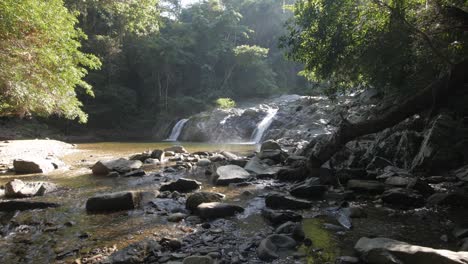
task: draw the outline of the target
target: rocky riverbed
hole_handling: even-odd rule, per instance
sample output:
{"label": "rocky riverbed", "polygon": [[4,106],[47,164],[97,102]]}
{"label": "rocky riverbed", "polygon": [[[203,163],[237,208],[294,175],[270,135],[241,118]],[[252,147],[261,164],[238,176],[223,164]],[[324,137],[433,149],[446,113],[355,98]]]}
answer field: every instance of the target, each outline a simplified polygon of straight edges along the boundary
{"label": "rocky riverbed", "polygon": [[[427,190],[432,189],[431,194],[418,195],[420,188],[408,187],[409,172],[388,165],[382,172],[391,176],[374,180],[354,179],[338,185],[329,183],[336,174],[326,167],[316,175],[304,175],[304,179],[292,180],[285,176],[288,170],[304,163],[305,157],[291,154],[275,141],[266,141],[255,154],[255,146],[238,146],[226,151],[198,148],[190,153],[183,146],[171,146],[126,156],[112,158],[105,151],[92,153],[84,152],[73,158],[63,158],[68,162],[75,159],[66,178],[54,174],[25,176],[13,181],[18,175],[7,174],[5,181],[5,197],[0,203],[2,231],[1,246],[2,263],[276,263],[358,263],[362,261],[377,263],[395,258],[407,263],[424,263],[428,259],[437,259],[444,263],[466,263],[467,255],[457,252],[468,233],[463,227],[467,214],[452,204],[444,205],[432,193],[454,185],[463,185],[459,179],[444,177],[425,180]],[[421,258],[412,259],[415,254],[408,249],[424,252]],[[438,252],[432,248],[452,250]],[[409,247],[416,244],[427,248]],[[384,237],[394,240],[384,240],[374,237]]]}

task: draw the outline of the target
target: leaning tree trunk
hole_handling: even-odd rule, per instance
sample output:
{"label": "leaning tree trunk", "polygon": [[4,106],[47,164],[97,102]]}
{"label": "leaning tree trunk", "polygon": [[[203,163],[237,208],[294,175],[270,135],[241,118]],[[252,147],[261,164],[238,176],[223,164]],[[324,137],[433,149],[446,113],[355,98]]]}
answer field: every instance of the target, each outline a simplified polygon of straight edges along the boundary
{"label": "leaning tree trunk", "polygon": [[390,110],[378,118],[354,124],[344,119],[343,119],[336,132],[331,136],[327,142],[315,146],[310,156],[308,165],[310,169],[318,168],[326,162],[348,142],[365,135],[375,133],[397,124],[409,117],[433,106],[445,98],[452,92],[458,88],[464,86],[468,81],[468,60],[453,66],[451,72],[432,83],[422,90],[399,105]]}

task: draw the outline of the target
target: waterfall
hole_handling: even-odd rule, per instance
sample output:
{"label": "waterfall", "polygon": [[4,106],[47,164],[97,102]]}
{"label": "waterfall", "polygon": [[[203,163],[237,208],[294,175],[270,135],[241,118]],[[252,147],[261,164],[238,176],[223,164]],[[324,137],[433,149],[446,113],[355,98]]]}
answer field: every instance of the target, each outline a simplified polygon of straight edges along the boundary
{"label": "waterfall", "polygon": [[170,135],[165,141],[177,141],[177,140],[180,135],[182,131],[184,126],[189,119],[182,119],[178,121],[173,128]]}
{"label": "waterfall", "polygon": [[265,132],[269,127],[273,121],[274,116],[275,116],[278,111],[278,109],[269,107],[268,111],[267,109],[267,114],[262,121],[258,124],[253,133],[251,137],[251,141],[259,144]]}

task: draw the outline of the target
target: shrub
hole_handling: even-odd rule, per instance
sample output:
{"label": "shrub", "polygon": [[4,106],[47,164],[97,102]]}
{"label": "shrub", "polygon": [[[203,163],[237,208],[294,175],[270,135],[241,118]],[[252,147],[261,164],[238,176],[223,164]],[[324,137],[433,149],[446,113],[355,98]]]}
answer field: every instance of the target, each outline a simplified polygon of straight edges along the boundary
{"label": "shrub", "polygon": [[236,106],[236,102],[230,98],[218,98],[215,102],[218,108],[224,109],[228,109],[232,108]]}

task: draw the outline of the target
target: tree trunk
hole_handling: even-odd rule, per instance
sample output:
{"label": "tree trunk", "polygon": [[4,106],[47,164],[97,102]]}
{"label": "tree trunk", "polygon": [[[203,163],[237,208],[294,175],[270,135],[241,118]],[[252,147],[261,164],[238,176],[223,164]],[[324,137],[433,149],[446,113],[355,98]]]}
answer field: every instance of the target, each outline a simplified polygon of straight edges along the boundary
{"label": "tree trunk", "polygon": [[433,106],[446,98],[448,94],[458,88],[462,87],[468,83],[468,74],[465,73],[468,68],[468,60],[453,66],[451,72],[432,83],[422,90],[387,112],[379,118],[358,123],[353,124],[348,121],[343,119],[336,132],[331,136],[327,142],[315,146],[313,151],[309,159],[308,165],[310,169],[319,168],[322,164],[326,162],[348,142],[365,135],[378,132],[386,128],[391,127],[399,123],[409,117]]}

